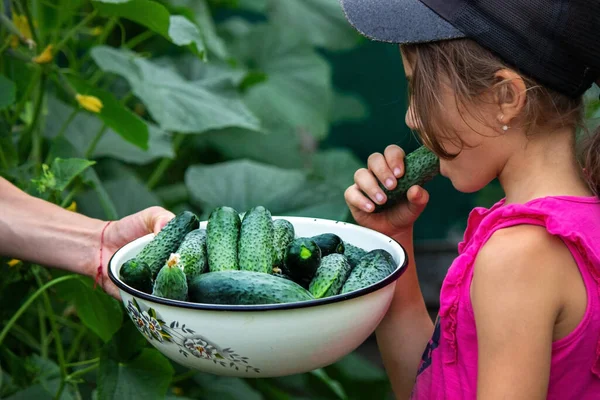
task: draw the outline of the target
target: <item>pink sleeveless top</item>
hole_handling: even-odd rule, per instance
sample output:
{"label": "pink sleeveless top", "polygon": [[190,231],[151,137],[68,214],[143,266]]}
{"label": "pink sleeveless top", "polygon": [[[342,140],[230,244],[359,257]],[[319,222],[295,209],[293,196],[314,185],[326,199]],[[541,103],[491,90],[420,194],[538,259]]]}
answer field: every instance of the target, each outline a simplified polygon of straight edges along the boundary
{"label": "pink sleeveless top", "polygon": [[588,302],[586,311],[579,325],[567,336],[553,343],[549,384],[547,400],[600,400],[600,199],[592,197],[555,196],[536,199],[524,204],[514,204],[504,205],[504,198],[489,209],[478,207],[470,213],[463,241],[458,246],[459,254],[449,269],[441,289],[439,314],[433,335],[422,357],[411,399],[420,400],[446,399],[450,400],[477,399],[477,341],[475,321],[470,296],[470,286],[473,275],[473,264],[478,251],[496,230],[520,224],[533,224],[545,227],[549,233],[560,237],[567,245],[577,263],[586,287]]}

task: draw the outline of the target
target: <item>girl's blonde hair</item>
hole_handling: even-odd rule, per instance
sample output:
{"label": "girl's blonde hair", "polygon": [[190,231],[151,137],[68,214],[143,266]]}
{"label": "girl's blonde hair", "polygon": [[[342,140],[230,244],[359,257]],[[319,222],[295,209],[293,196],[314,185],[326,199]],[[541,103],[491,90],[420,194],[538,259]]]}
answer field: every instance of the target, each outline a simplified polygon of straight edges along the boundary
{"label": "girl's blonde hair", "polygon": [[[461,148],[467,146],[455,132],[451,132],[443,125],[444,118],[438,93],[440,92],[440,77],[444,77],[455,94],[457,104],[461,114],[466,111],[477,117],[472,110],[477,108],[469,106],[477,102],[483,101],[484,94],[489,94],[490,89],[497,90],[500,97],[509,95],[507,83],[500,80],[494,75],[499,69],[512,68],[491,52],[470,39],[456,39],[427,43],[402,45],[401,50],[412,64],[412,75],[409,85],[409,100],[411,104],[411,115],[419,128],[419,135],[424,144],[441,157],[451,159],[457,156],[446,151],[440,139],[447,140]],[[585,108],[582,97],[572,98],[548,88],[532,79],[522,75],[527,91],[527,99],[522,120],[529,122],[525,129],[529,132],[543,126],[551,129],[567,127],[575,130],[580,127],[585,130],[584,121]],[[587,141],[583,156],[587,180],[596,194],[600,196],[600,130]]]}

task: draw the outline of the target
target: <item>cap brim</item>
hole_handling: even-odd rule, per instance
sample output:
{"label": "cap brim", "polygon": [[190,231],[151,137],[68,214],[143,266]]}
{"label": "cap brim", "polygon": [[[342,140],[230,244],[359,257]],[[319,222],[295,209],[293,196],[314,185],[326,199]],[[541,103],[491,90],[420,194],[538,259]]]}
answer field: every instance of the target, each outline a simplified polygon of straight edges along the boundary
{"label": "cap brim", "polygon": [[371,40],[392,43],[405,44],[427,42],[467,37],[464,34],[418,0],[340,0],[342,8],[350,24],[359,32]]}

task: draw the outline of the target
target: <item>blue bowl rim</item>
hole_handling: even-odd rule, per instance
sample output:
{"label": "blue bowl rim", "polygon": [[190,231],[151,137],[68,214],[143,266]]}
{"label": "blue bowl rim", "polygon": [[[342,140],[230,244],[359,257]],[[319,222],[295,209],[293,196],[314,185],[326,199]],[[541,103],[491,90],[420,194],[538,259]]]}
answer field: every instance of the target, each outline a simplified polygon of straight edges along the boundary
{"label": "blue bowl rim", "polygon": [[[404,254],[403,263],[384,279],[374,284],[346,294],[340,294],[319,299],[284,303],[249,305],[232,305],[201,303],[196,303],[188,301],[181,301],[164,298],[145,293],[127,285],[115,276],[111,267],[113,259],[122,247],[115,252],[111,257],[108,264],[108,274],[111,281],[119,288],[134,297],[140,298],[148,301],[174,307],[199,310],[220,311],[264,311],[285,310],[306,308],[335,303],[360,297],[374,292],[388,285],[399,278],[405,272],[409,262],[407,253],[404,247],[396,240],[386,235],[389,240],[396,242]],[[364,229],[370,228],[360,227]]]}

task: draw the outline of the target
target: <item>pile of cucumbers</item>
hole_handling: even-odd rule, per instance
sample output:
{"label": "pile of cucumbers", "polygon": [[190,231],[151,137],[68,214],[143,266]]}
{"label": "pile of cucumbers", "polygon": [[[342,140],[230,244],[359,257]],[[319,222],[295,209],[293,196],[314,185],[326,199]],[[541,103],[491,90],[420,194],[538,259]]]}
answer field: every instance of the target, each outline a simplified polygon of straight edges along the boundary
{"label": "pile of cucumbers", "polygon": [[199,220],[193,212],[185,211],[173,218],[140,252],[136,257],[125,262],[120,269],[120,279],[126,284],[140,291],[164,298],[198,303],[240,305],[272,304],[312,300],[355,291],[381,280],[393,272],[397,266],[390,254],[382,249],[367,251],[346,241],[331,232],[309,237],[298,237],[292,223],[282,218],[273,218],[270,211],[262,206],[256,206],[241,214],[232,207],[222,206],[212,210],[205,229],[199,228]]}

